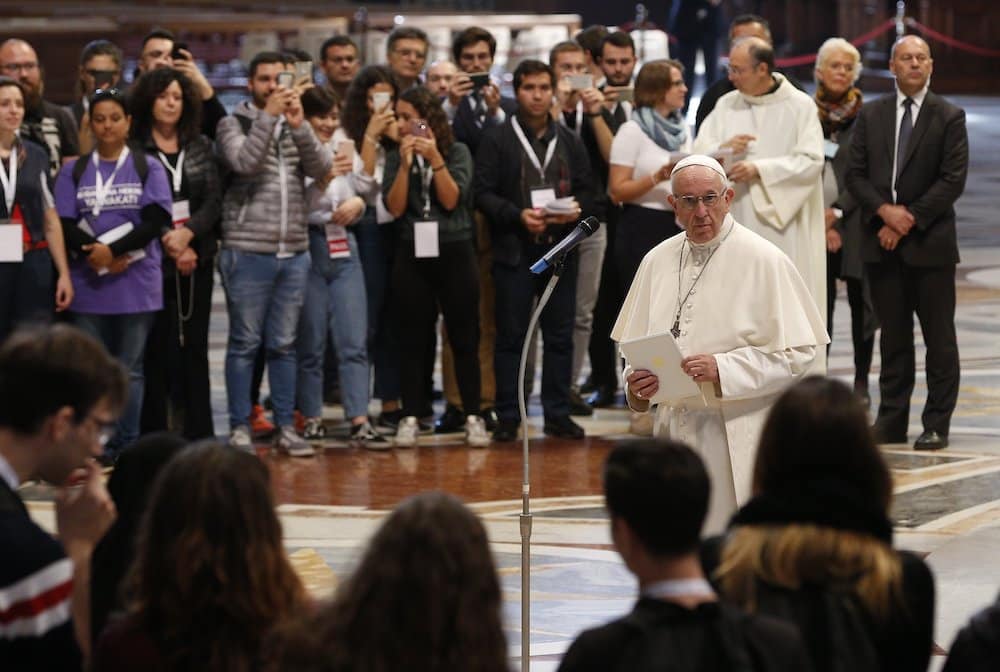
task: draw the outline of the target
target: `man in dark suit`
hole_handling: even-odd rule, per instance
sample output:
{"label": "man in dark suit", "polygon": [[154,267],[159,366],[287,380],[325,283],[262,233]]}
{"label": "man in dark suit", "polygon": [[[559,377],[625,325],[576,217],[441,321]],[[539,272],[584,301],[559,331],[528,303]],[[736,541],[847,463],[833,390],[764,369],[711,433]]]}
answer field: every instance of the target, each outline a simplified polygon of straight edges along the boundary
{"label": "man in dark suit", "polygon": [[719,600],[707,580],[698,558],[699,534],[708,508],[710,481],[703,462],[689,447],[676,441],[638,440],[620,444],[609,454],[604,470],[605,501],[610,515],[612,539],[627,568],[637,577],[640,596],[631,613],[603,626],[583,632],[568,649],[558,672],[604,672],[611,669],[638,672],[665,669],[668,660],[670,670],[709,672],[751,669],[759,671],[812,669],[799,633],[792,625],[766,617],[745,614]]}
{"label": "man in dark suit", "polygon": [[882,364],[880,379],[881,399],[875,429],[882,442],[906,442],[910,400],[915,378],[915,356],[913,338],[913,312],[917,314],[926,346],[926,373],[928,393],[922,417],[923,431],[913,447],[918,450],[936,450],[947,446],[951,417],[957,400],[959,381],[959,359],[954,322],[955,302],[955,270],[958,259],[954,203],[964,190],[968,161],[968,144],[964,112],[927,89],[933,63],[927,43],[917,36],[905,36],[894,43],[889,66],[896,79],[897,93],[865,105],[856,122],[846,185],[860,203],[863,228],[862,257],[871,281],[872,300],[882,324],[880,345]]}

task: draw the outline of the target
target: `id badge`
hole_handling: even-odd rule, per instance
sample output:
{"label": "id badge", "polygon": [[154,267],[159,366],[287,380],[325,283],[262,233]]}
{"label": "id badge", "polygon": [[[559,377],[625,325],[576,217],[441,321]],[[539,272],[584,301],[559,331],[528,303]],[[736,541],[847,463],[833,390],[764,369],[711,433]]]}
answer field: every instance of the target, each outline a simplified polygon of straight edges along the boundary
{"label": "id badge", "polygon": [[173,228],[176,229],[181,228],[191,219],[190,208],[190,200],[175,200],[172,205],[172,214]]}
{"label": "id badge", "polygon": [[333,259],[350,258],[350,251],[349,242],[343,227],[329,224],[326,228],[326,234],[329,258]]}
{"label": "id badge", "polygon": [[16,223],[9,219],[0,220],[0,262],[17,263],[23,262],[24,256],[24,249],[23,228],[20,223]]}
{"label": "id badge", "polygon": [[839,149],[839,144],[829,139],[824,139],[824,154],[827,159],[834,159]]}
{"label": "id badge", "polygon": [[531,200],[531,207],[534,209],[544,209],[546,205],[556,200],[555,188],[548,186],[533,187],[530,192]]}
{"label": "id badge", "polygon": [[420,221],[414,223],[414,254],[416,258],[435,258],[439,257],[438,221]]}

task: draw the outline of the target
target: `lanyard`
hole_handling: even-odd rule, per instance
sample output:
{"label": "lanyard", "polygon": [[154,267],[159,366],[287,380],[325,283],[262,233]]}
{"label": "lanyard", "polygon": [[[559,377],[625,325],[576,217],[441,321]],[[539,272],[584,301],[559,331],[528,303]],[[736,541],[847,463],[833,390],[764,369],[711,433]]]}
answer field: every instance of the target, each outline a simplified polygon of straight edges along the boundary
{"label": "lanyard", "polygon": [[554,155],[558,139],[558,134],[554,135],[548,146],[545,158],[544,164],[540,164],[537,156],[531,145],[528,141],[519,123],[518,119],[515,116],[512,120],[512,126],[529,159],[538,171],[540,179],[545,182],[545,171]]}
{"label": "lanyard", "polygon": [[644,597],[666,599],[685,596],[714,597],[715,593],[708,581],[703,578],[696,579],[668,580],[654,583],[643,588],[641,592]]}
{"label": "lanyard", "polygon": [[428,218],[430,214],[431,201],[430,200],[430,186],[433,180],[433,171],[428,164],[427,166],[423,157],[418,155],[417,160],[421,177],[421,182],[422,198],[424,203],[423,214],[423,218]]}
{"label": "lanyard", "polygon": [[17,146],[12,146],[9,158],[9,172],[5,174],[3,170],[0,170],[0,181],[2,184],[7,211],[7,219],[13,218],[13,211],[17,181]]}
{"label": "lanyard", "polygon": [[119,171],[124,164],[130,152],[129,148],[126,145],[122,150],[119,156],[114,170],[109,177],[107,182],[105,183],[100,173],[98,152],[95,150],[93,154],[93,161],[95,168],[95,193],[94,204],[92,208],[92,213],[95,218],[99,216],[105,202],[116,177]]}
{"label": "lanyard", "polygon": [[[575,124],[573,128],[569,129],[580,138],[582,132],[583,114],[583,103],[581,101],[577,103],[575,113]],[[560,121],[562,125],[568,127],[565,120],[566,111],[564,109],[560,117]]]}
{"label": "lanyard", "polygon": [[172,180],[172,187],[173,195],[176,196],[180,194],[183,175],[183,164],[185,152],[182,149],[177,156],[176,167],[172,166],[163,152],[158,151],[159,157],[166,170],[170,173]]}

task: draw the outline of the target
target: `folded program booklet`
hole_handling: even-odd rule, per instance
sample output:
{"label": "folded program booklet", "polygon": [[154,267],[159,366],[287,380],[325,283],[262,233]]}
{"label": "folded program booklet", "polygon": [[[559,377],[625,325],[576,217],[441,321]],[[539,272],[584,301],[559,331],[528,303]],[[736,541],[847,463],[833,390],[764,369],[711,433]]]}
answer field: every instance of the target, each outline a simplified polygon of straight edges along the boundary
{"label": "folded program booklet", "polygon": [[659,387],[657,393],[649,400],[653,405],[700,395],[701,391],[699,385],[681,369],[681,362],[684,356],[672,335],[668,332],[620,342],[621,351],[632,370],[649,370],[659,378]]}
{"label": "folded program booklet", "polygon": [[[129,233],[134,229],[134,225],[130,221],[109,230],[97,237],[98,242],[108,245],[119,240]],[[146,253],[143,249],[139,249],[124,253],[129,265],[146,257]],[[98,275],[103,276],[109,272],[107,268],[98,271]]]}

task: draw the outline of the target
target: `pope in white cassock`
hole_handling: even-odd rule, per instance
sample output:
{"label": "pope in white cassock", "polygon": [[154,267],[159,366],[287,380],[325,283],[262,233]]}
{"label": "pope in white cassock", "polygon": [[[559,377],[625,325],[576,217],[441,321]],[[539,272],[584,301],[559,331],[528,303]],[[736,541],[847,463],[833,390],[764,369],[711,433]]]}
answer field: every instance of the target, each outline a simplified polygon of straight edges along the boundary
{"label": "pope in white cassock", "polygon": [[[729,78],[737,89],[722,97],[702,125],[692,150],[704,154],[731,147],[739,161],[727,166],[728,176],[735,186],[732,214],[741,224],[775,244],[791,258],[818,306],[826,306],[826,252],[822,181],[824,158],[824,140],[815,102],[773,70],[773,48],[761,38],[748,37],[736,42],[730,52]],[[812,373],[825,373],[826,358],[824,349],[813,363]]]}
{"label": "pope in white cassock", "polygon": [[[769,407],[785,387],[804,375],[829,339],[819,310],[794,265],[779,248],[739,224],[728,211],[734,195],[721,165],[709,156],[693,155],[678,161],[671,175],[671,201],[679,224],[685,231],[656,246],[643,258],[611,335],[618,342],[672,332],[684,357],[680,368],[698,384],[700,395],[674,398],[664,389],[656,414],[653,433],[687,442],[703,457],[712,480],[712,495],[704,532],[710,534],[723,531],[730,516],[749,496],[757,442]],[[651,371],[625,368],[626,398],[631,409],[640,412],[649,411],[649,401],[660,389],[659,379]]]}

